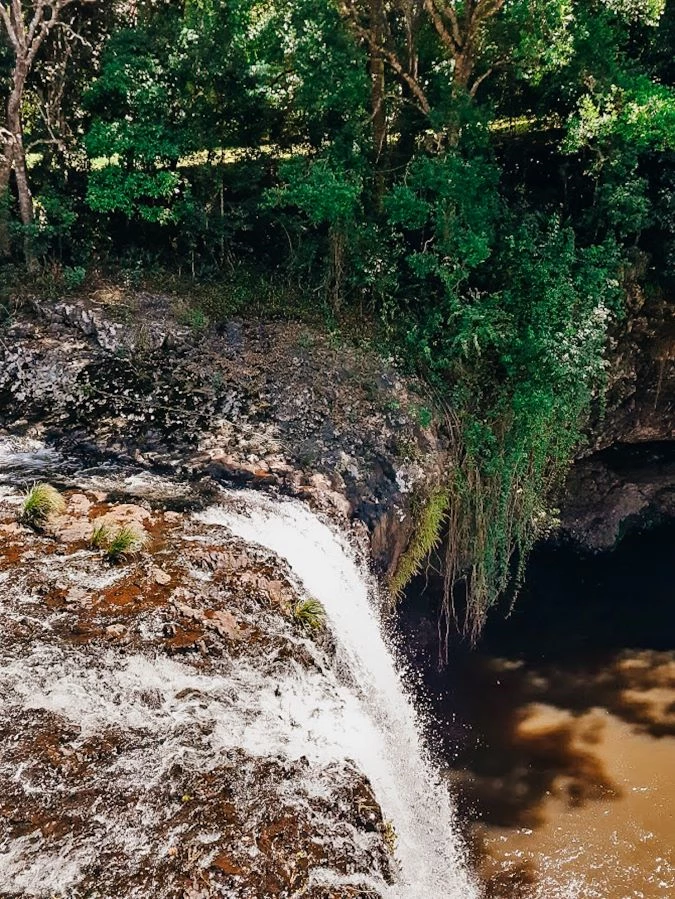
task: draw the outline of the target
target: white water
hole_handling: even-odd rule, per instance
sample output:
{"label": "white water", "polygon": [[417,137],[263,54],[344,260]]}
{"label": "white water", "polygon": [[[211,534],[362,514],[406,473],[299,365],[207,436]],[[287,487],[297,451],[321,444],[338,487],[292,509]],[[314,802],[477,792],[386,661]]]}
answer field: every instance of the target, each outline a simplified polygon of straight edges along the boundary
{"label": "white water", "polygon": [[[289,661],[282,666],[270,659],[234,659],[208,675],[178,660],[130,654],[113,649],[96,653],[91,646],[64,646],[52,630],[52,615],[40,604],[36,638],[28,651],[9,642],[0,653],[0,714],[9,721],[38,708],[76,723],[81,739],[109,729],[138,736],[137,745],[98,774],[141,792],[165,776],[175,762],[203,771],[216,767],[231,749],[241,749],[252,757],[308,758],[311,766],[304,781],[289,785],[298,799],[326,789],[315,773],[350,758],[369,779],[385,816],[397,830],[399,874],[396,884],[389,888],[378,878],[372,879],[373,892],[394,899],[473,899],[479,894],[466,870],[450,796],[438,782],[421,743],[419,721],[397,673],[394,657],[382,635],[367,576],[347,544],[303,505],[250,492],[228,492],[225,505],[196,516],[213,528],[225,527],[236,535],[273,551],[286,560],[308,592],[323,602],[338,646],[339,679],[329,670],[321,672],[321,653],[316,653],[317,668],[305,669]],[[9,842],[0,837],[0,884],[33,896],[45,896],[74,887],[100,848],[131,858],[156,854],[162,848],[151,844],[155,810],[144,808],[144,823],[98,809],[75,844],[70,837],[54,844],[35,835]],[[0,472],[11,482],[59,467],[60,457],[42,445],[0,439]],[[26,601],[20,581],[10,578],[9,591],[0,603],[0,618],[26,617]],[[81,571],[78,554],[58,558],[63,581],[93,584],[94,572]],[[340,886],[343,881],[332,871],[314,870],[313,883]],[[86,475],[84,482],[90,487],[95,479]],[[26,790],[43,789],[28,782]]]}
{"label": "white water", "polygon": [[37,441],[31,440],[25,438],[21,439],[0,437],[0,474],[11,475],[18,473],[26,475],[38,474],[44,469],[58,464],[61,460],[61,456],[54,450]]}
{"label": "white water", "polygon": [[346,703],[339,723],[345,756],[353,758],[370,780],[384,814],[396,829],[400,879],[387,893],[397,899],[472,899],[479,894],[467,872],[450,796],[438,781],[421,743],[419,722],[397,672],[394,657],[382,634],[378,615],[372,604],[370,586],[348,546],[303,504],[269,498],[260,494],[229,491],[227,497],[238,501],[200,514],[197,518],[206,524],[226,526],[235,535],[268,548],[287,561],[309,594],[321,601],[338,644],[344,672],[358,698],[349,720],[351,703]]}

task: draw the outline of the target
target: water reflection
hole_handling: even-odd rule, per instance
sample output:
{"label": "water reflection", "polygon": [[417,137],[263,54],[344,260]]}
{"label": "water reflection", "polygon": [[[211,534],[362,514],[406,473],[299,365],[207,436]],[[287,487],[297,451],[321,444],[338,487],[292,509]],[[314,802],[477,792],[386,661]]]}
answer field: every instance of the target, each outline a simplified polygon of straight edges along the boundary
{"label": "water reflection", "polygon": [[422,675],[435,716],[433,739],[448,765],[448,776],[457,791],[477,866],[490,899],[672,899],[675,893],[675,677],[674,528],[667,527],[630,540],[611,556],[580,559],[561,549],[541,549],[531,564],[526,589],[512,618],[492,621],[481,647],[472,653],[458,643],[447,671],[438,671],[434,643],[434,586],[423,595],[410,595],[401,613],[401,625],[413,639],[409,641],[411,660]]}

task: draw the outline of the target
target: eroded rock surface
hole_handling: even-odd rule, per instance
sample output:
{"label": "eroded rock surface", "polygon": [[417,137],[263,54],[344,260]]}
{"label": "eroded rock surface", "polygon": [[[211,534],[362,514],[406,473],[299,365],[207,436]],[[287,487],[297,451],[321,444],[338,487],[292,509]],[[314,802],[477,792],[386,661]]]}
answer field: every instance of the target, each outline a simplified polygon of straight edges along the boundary
{"label": "eroded rock surface", "polygon": [[597,551],[610,549],[627,533],[659,523],[675,515],[675,308],[668,298],[658,297],[646,298],[635,285],[629,293],[629,313],[618,328],[609,356],[608,371],[609,387],[606,405],[594,423],[589,442],[571,471],[561,502],[562,531],[585,550]]}
{"label": "eroded rock surface", "polygon": [[382,357],[348,342],[333,344],[329,336],[298,323],[230,321],[218,329],[196,330],[177,323],[169,298],[144,294],[117,296],[114,303],[103,303],[100,298],[56,303],[36,300],[18,316],[0,340],[0,426],[106,457],[114,456],[149,466],[162,466],[190,478],[207,474],[218,481],[276,487],[307,498],[345,520],[352,518],[364,522],[369,530],[394,536],[394,540],[374,540],[374,563],[383,571],[392,570],[409,535],[409,501],[412,492],[439,477],[443,467],[443,446],[429,416],[423,391],[383,362]]}
{"label": "eroded rock surface", "polygon": [[[22,497],[14,487],[0,486],[0,895],[13,899],[41,896],[197,899],[201,897],[372,897],[392,875],[385,823],[367,778],[339,751],[340,689],[332,673],[331,642],[327,636],[311,637],[291,614],[303,590],[280,559],[161,503],[161,483],[128,476],[111,484],[103,472],[66,489],[67,509],[38,533],[16,521]],[[151,541],[143,552],[114,564],[88,543],[94,527],[104,520],[112,527],[129,524],[146,529]]]}

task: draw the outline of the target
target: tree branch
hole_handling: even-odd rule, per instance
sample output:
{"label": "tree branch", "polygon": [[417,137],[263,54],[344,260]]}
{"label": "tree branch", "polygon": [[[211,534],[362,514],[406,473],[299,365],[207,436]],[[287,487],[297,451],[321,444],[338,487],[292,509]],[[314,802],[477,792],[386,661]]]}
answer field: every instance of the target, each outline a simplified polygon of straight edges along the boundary
{"label": "tree branch", "polygon": [[453,57],[456,55],[460,47],[460,43],[446,27],[435,0],[425,0],[425,8],[441,41],[450,52]]}
{"label": "tree branch", "polygon": [[10,41],[16,53],[20,52],[20,45],[11,20],[9,10],[4,4],[0,4],[0,18],[2,21]]}
{"label": "tree branch", "polygon": [[[453,4],[447,2],[436,0],[425,0],[425,7],[441,39],[449,48],[453,54],[461,50],[464,42],[457,14]],[[450,23],[450,32],[446,27],[444,19]]]}
{"label": "tree branch", "polygon": [[430,105],[420,84],[402,65],[395,51],[381,42],[377,41],[372,31],[361,24],[358,13],[355,8],[353,0],[339,0],[338,5],[339,10],[357,36],[364,41],[376,52],[380,54],[394,72],[407,86],[417,101],[418,106],[425,116],[430,113]]}
{"label": "tree branch", "polygon": [[469,90],[469,95],[474,98],[481,84],[494,73],[497,69],[502,68],[508,64],[508,58],[502,57],[494,62],[482,75],[478,77]]}

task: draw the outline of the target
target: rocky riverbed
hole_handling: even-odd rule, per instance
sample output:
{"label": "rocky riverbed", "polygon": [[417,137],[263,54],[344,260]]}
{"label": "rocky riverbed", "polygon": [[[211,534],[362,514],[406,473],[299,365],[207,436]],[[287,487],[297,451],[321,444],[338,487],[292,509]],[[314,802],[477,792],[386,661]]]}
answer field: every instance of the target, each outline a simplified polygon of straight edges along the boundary
{"label": "rocky riverbed", "polygon": [[[354,763],[343,757],[333,732],[340,719],[344,698],[332,668],[332,642],[326,631],[316,638],[294,618],[293,609],[305,593],[278,557],[168,507],[196,500],[185,487],[139,474],[123,476],[103,470],[74,478],[53,472],[68,506],[39,533],[18,522],[20,474],[15,470],[0,474],[0,587],[0,697],[1,788],[0,891],[3,896],[74,896],[233,897],[290,896],[324,897],[380,895],[375,886],[392,879],[393,841],[369,782]],[[88,543],[94,529],[99,525],[142,527],[151,540],[144,552],[114,564]],[[44,469],[44,454],[31,470]]]}

